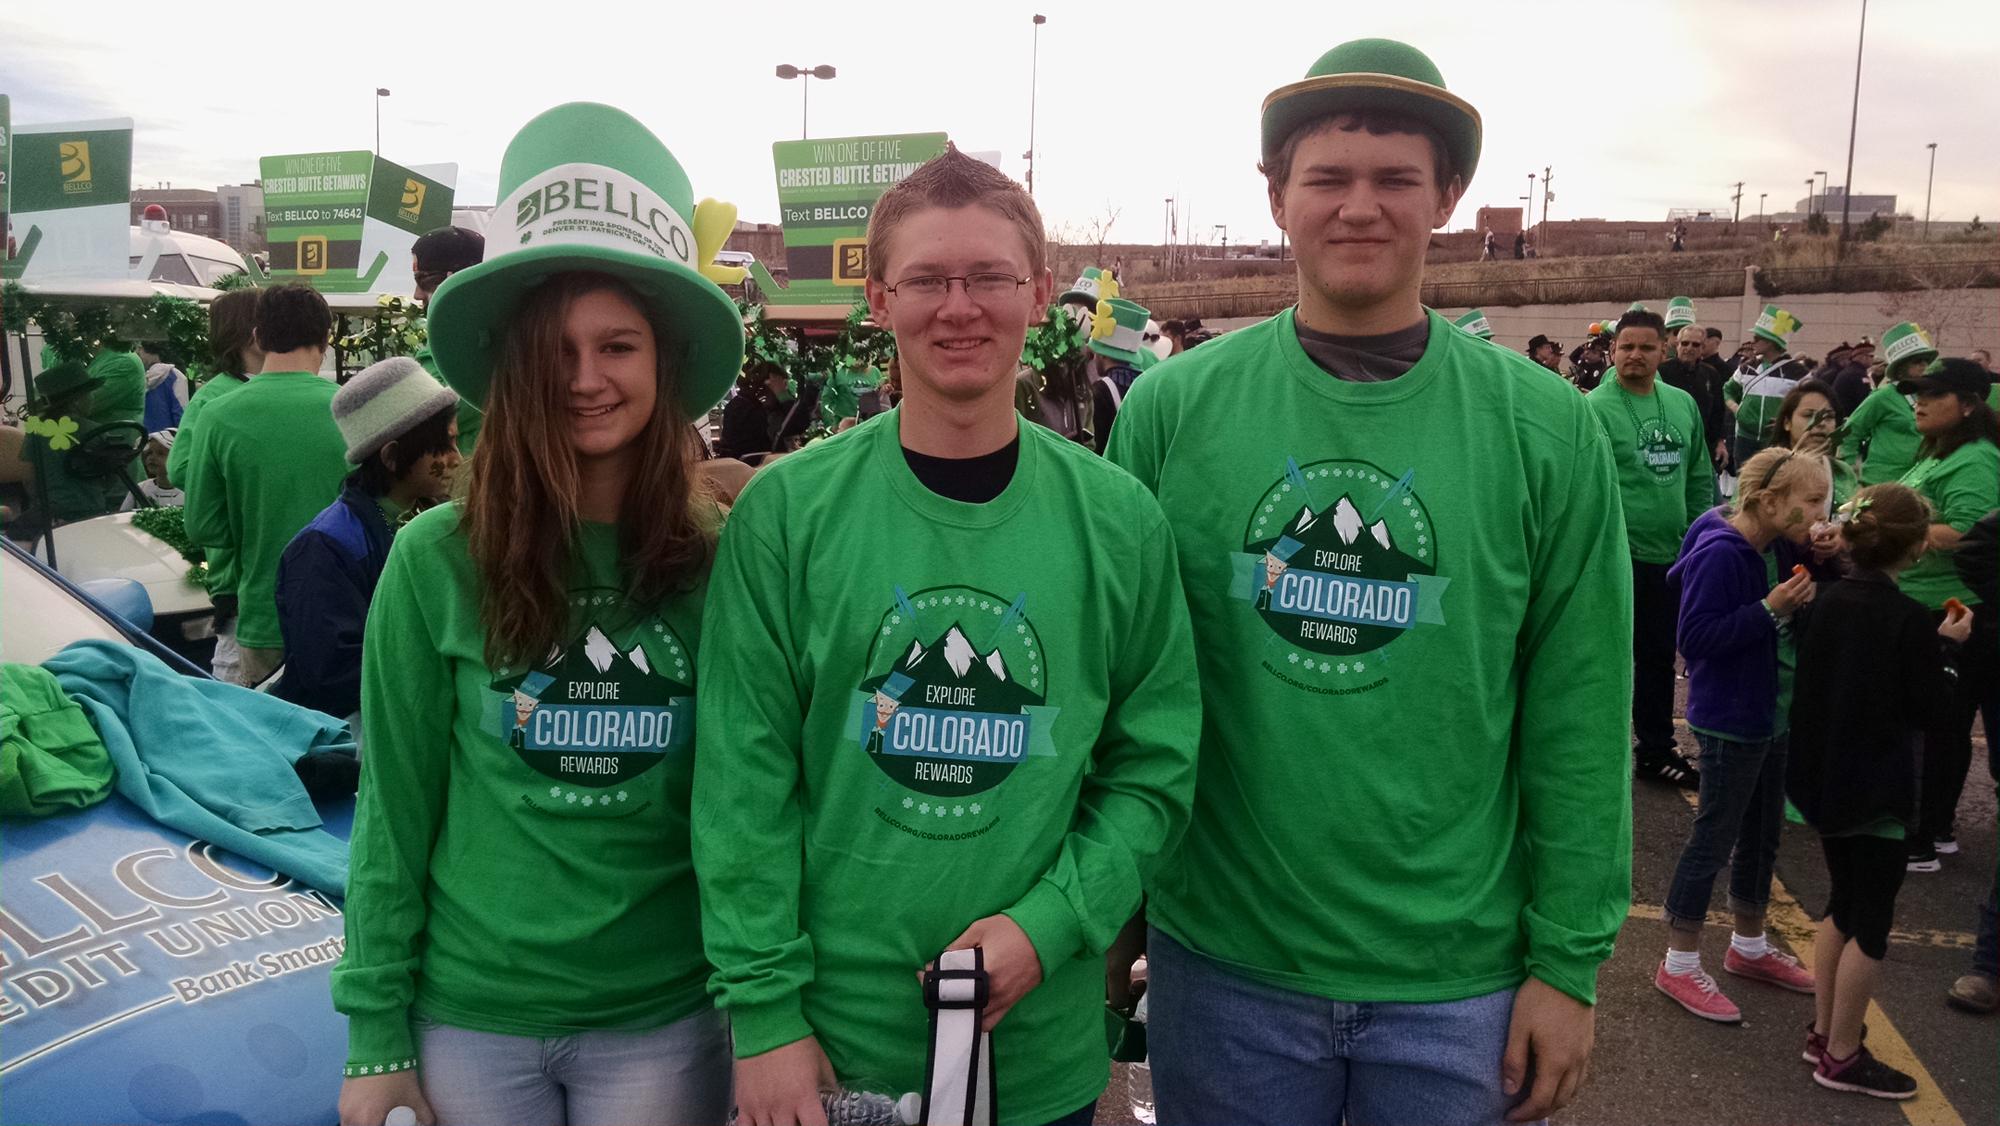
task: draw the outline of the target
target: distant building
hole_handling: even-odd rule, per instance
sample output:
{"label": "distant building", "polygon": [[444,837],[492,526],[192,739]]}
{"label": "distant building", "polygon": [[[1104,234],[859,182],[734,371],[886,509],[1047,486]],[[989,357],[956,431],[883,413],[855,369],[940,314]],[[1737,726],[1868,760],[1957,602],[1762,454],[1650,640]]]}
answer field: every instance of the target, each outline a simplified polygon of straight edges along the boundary
{"label": "distant building", "polygon": [[221,208],[221,234],[213,234],[240,252],[249,253],[264,249],[263,226],[264,211],[263,192],[260,182],[246,184],[221,186],[214,193]]}
{"label": "distant building", "polygon": [[169,227],[173,230],[218,239],[223,232],[222,209],[218,202],[216,192],[199,189],[135,189],[130,194],[130,223],[137,226],[147,205],[158,204],[166,211]]}
{"label": "distant building", "polygon": [[1523,231],[1524,209],[1511,207],[1480,207],[1477,212],[1475,226],[1482,233],[1487,230],[1493,231],[1497,237],[1509,240],[1509,245],[1502,247],[1511,255],[1511,239],[1513,235]]}
{"label": "distant building", "polygon": [[[1829,185],[1824,195],[1815,195],[1809,200],[1802,198],[1796,202],[1794,210],[1798,218],[1803,218],[1812,211],[1820,211],[1832,219],[1842,215],[1845,187]],[[1897,195],[1872,195],[1856,194],[1847,209],[1850,217],[1864,220],[1873,213],[1889,217],[1897,215]]]}

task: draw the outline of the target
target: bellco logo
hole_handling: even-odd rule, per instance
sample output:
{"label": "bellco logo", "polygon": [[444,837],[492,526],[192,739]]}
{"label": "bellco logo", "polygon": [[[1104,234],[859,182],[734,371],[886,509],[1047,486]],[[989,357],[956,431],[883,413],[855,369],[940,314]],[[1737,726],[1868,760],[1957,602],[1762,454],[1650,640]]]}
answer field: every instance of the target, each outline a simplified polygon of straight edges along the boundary
{"label": "bellco logo", "polygon": [[528,225],[566,211],[591,211],[627,219],[646,227],[669,246],[682,261],[692,261],[693,253],[687,230],[671,210],[641,198],[639,189],[620,184],[616,181],[578,176],[551,181],[527,193],[517,205],[516,228],[523,232],[523,242],[528,241]]}

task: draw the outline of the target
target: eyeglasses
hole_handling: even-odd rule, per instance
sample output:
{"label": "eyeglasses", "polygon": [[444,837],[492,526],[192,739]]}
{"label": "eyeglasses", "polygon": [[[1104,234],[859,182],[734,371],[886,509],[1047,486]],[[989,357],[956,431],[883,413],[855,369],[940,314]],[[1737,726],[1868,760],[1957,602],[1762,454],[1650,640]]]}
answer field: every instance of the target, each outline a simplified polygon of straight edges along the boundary
{"label": "eyeglasses", "polygon": [[949,295],[951,282],[958,281],[970,299],[983,304],[1000,301],[1012,296],[1027,280],[1003,272],[979,272],[961,276],[922,276],[905,279],[896,285],[887,287],[887,292],[921,303],[942,302]]}

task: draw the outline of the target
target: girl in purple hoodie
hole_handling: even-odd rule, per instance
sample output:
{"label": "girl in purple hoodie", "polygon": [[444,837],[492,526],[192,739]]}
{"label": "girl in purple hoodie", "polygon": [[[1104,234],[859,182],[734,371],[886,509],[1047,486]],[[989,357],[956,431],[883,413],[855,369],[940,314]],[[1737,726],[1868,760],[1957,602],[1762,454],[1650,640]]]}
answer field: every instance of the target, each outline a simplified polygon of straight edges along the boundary
{"label": "girl in purple hoodie", "polygon": [[[1742,1014],[1701,967],[1698,944],[1716,876],[1726,863],[1731,867],[1729,902],[1736,920],[1724,971],[1804,993],[1814,992],[1814,978],[1797,961],[1767,942],[1763,923],[1782,824],[1793,651],[1791,616],[1814,597],[1812,531],[1827,515],[1832,476],[1826,459],[1816,454],[1771,447],[1752,458],[1741,470],[1734,508],[1715,508],[1694,521],[1669,577],[1679,588],[1678,644],[1690,680],[1686,716],[1700,746],[1701,778],[1697,814],[1665,901],[1670,947],[1656,974],[1655,986],[1698,1017],[1725,1022],[1740,1022]],[[1837,549],[1829,538],[1820,550],[1827,556]]]}

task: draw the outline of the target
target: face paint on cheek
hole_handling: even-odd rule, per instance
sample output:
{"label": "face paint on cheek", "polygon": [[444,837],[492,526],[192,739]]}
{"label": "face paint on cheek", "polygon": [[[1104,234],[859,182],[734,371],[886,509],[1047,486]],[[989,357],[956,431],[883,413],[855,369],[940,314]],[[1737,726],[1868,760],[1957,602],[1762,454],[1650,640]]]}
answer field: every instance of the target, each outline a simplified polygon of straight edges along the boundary
{"label": "face paint on cheek", "polygon": [[1804,510],[1800,507],[1794,507],[1790,512],[1787,518],[1786,525],[1790,527],[1796,526],[1805,521],[1805,515]]}

